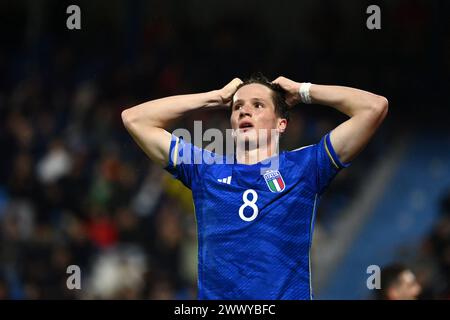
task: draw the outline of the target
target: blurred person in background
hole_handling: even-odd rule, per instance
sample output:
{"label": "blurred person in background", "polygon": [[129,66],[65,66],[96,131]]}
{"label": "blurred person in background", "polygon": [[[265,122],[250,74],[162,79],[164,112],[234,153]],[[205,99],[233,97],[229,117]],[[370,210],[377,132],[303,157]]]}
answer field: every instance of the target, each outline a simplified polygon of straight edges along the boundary
{"label": "blurred person in background", "polygon": [[382,300],[414,300],[418,299],[422,289],[421,285],[418,282],[414,273],[407,267],[401,264],[392,264],[385,267],[381,270],[381,288],[377,292],[377,299]]}

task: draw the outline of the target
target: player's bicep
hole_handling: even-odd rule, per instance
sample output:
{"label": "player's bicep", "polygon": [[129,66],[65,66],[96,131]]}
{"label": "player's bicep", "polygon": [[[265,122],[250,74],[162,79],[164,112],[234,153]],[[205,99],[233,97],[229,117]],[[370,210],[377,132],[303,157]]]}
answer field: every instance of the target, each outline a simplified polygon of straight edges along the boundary
{"label": "player's bicep", "polygon": [[379,115],[367,112],[359,115],[355,116],[344,122],[331,131],[330,136],[330,140],[333,147],[339,160],[344,163],[346,162],[350,162],[363,150],[370,140],[381,122]]}

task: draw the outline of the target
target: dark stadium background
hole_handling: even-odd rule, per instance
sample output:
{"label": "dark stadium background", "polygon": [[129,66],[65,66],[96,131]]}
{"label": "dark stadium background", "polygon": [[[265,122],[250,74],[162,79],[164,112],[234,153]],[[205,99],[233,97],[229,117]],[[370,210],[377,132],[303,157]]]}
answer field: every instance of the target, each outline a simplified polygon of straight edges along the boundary
{"label": "dark stadium background", "polygon": [[[244,78],[259,70],[272,79],[280,75],[299,81],[353,86],[386,96],[390,103],[389,115],[376,137],[352,166],[341,173],[324,196],[319,211],[312,254],[315,294],[317,299],[369,299],[373,293],[366,288],[367,266],[403,262],[412,269],[423,287],[422,299],[446,299],[450,297],[450,55],[450,2],[442,0],[344,1],[224,1],[80,1],[0,1],[0,299],[195,299],[196,275],[196,238],[192,204],[189,192],[161,169],[151,164],[126,132],[120,118],[121,110],[141,102],[169,95],[205,91],[219,88],[236,76]],[[312,105],[295,108],[283,145],[287,150],[314,142],[345,118],[330,108]],[[173,127],[191,128],[193,120],[205,120],[204,127],[228,128],[228,119],[226,111],[191,114]],[[80,5],[82,30],[66,29],[66,8],[71,4]],[[73,264],[80,266],[82,273],[82,290],[68,290],[66,268]],[[381,30],[368,30],[366,9],[371,3],[381,7]]]}

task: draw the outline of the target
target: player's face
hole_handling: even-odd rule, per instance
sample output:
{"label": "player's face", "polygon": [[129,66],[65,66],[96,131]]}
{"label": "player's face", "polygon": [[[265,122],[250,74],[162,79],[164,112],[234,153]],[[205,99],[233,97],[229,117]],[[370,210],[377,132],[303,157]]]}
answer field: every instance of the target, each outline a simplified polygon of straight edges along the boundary
{"label": "player's face", "polygon": [[271,89],[261,84],[250,84],[242,87],[236,92],[233,98],[233,102],[231,116],[230,120],[232,129],[235,130],[237,138],[252,141],[256,141],[261,133],[264,131],[270,139],[271,129],[276,129],[279,133],[284,132],[287,123],[286,119],[282,119],[277,116],[275,112],[275,107],[273,102]]}

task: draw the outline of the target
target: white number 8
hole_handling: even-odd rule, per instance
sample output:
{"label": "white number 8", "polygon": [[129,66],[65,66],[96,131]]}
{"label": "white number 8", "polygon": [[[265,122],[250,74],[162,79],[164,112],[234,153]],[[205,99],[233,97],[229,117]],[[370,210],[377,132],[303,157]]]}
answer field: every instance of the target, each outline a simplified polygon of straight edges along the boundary
{"label": "white number 8", "polygon": [[[257,216],[259,212],[259,210],[257,206],[256,207],[256,202],[258,198],[256,191],[252,189],[247,189],[243,194],[243,198],[244,204],[241,205],[239,209],[239,215],[242,220],[249,222],[254,220]],[[244,209],[249,206],[252,210],[253,208],[253,213],[250,217],[246,217],[244,214]],[[248,198],[248,193],[252,194],[252,198],[251,202]]]}

